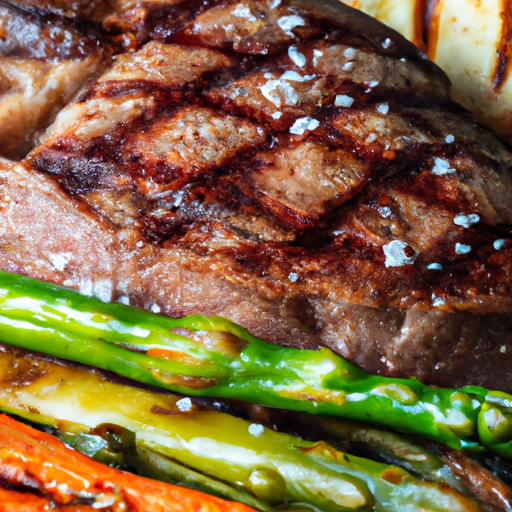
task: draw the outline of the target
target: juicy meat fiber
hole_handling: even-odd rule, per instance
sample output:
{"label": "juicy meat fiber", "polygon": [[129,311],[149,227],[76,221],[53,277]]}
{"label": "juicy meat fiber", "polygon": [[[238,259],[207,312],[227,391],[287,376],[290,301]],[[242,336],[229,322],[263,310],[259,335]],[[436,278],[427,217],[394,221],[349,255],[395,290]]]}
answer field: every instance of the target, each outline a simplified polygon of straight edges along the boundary
{"label": "juicy meat fiber", "polygon": [[[4,199],[0,242],[1,266],[174,316],[196,313],[226,316],[272,342],[303,347],[326,345],[373,373],[416,377],[428,383],[457,386],[475,383],[512,392],[512,236],[512,156],[504,146],[449,98],[449,83],[444,74],[398,34],[334,0],[187,1],[113,2],[102,26],[130,51],[117,55],[104,73],[84,86],[75,101],[63,109],[22,165],[4,164],[0,186]],[[32,227],[22,212],[56,202],[50,223],[37,222],[33,237],[15,236]],[[69,231],[54,226],[76,223],[77,245],[69,244]],[[25,180],[42,182],[52,197],[23,184]],[[56,248],[46,242],[50,233]]]}

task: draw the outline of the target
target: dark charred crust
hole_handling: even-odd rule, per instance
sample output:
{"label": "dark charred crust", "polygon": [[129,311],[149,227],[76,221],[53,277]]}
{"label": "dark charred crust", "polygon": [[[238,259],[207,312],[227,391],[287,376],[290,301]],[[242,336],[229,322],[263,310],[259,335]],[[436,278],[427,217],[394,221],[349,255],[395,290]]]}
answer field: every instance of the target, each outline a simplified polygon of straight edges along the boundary
{"label": "dark charred crust", "polygon": [[40,8],[32,6],[23,7],[10,4],[2,0],[0,4],[0,26],[5,36],[0,38],[0,55],[8,56],[17,58],[34,59],[51,62],[84,58],[92,53],[109,53],[107,50],[109,46],[113,49],[114,45],[94,24],[87,22],[79,22],[61,17],[47,12]]}
{"label": "dark charred crust", "polygon": [[186,232],[184,224],[184,219],[172,212],[159,213],[155,213],[147,215],[143,218],[143,224],[144,226],[142,232],[148,241],[156,243],[160,243],[169,238],[173,235],[179,232],[182,237]]}
{"label": "dark charred crust", "polygon": [[197,87],[193,84],[187,84],[182,87],[167,87],[157,82],[153,82],[146,80],[133,80],[125,81],[120,80],[116,81],[111,81],[103,82],[91,88],[87,94],[81,98],[82,102],[95,98],[114,98],[141,92],[152,96],[156,102],[164,107],[172,105],[179,102],[185,102],[191,99]]}
{"label": "dark charred crust", "polygon": [[502,2],[501,8],[502,10],[501,15],[502,19],[501,34],[499,42],[497,46],[497,57],[493,83],[493,89],[495,93],[499,93],[502,86],[505,82],[510,72],[510,60],[512,56],[512,49],[511,45],[512,37],[512,7],[509,2]]}

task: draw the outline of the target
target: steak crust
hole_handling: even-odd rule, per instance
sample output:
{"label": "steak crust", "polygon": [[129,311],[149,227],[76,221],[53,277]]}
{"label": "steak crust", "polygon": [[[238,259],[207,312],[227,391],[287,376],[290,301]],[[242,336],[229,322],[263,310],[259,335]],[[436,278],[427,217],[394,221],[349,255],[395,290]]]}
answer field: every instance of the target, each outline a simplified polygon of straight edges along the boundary
{"label": "steak crust", "polygon": [[[85,204],[90,212],[80,218],[79,239],[90,229],[97,231],[113,298],[175,317],[187,314],[223,315],[245,326],[255,334],[276,343],[311,348],[325,344],[370,372],[407,377],[413,375],[428,383],[453,386],[472,384],[512,391],[512,316],[511,301],[512,235],[512,158],[506,147],[449,98],[449,83],[444,74],[394,31],[335,1],[265,0],[186,2],[118,2],[103,20],[104,27],[119,38],[130,52],[117,55],[106,72],[84,87],[75,101],[63,109],[21,166],[6,165],[5,175],[29,176],[51,187],[66,219],[65,205]],[[17,256],[2,257],[0,265],[59,283],[68,279],[57,270],[41,270],[22,249]],[[86,262],[73,268],[77,275],[69,285],[80,287],[80,279],[97,281]],[[91,242],[83,239],[83,246],[68,250],[78,259]],[[5,219],[27,206],[17,203]]]}

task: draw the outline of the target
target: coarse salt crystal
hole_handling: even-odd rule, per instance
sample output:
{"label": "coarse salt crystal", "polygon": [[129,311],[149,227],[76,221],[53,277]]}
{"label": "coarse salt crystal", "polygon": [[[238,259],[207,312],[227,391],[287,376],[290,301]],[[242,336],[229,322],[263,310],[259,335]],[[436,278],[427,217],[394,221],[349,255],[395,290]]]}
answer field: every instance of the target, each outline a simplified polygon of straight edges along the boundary
{"label": "coarse salt crystal", "polygon": [[101,279],[93,283],[93,295],[104,302],[111,302],[112,298],[113,288],[113,282],[109,279]]}
{"label": "coarse salt crystal", "polygon": [[60,270],[58,271],[63,271],[64,269],[72,258],[74,254],[63,252],[65,253],[54,253],[47,255],[55,269]]}
{"label": "coarse salt crystal", "polygon": [[386,267],[398,267],[413,264],[417,255],[416,251],[412,256],[406,256],[405,249],[410,247],[409,244],[399,240],[395,240],[383,246],[383,251],[386,257],[385,263]]}
{"label": "coarse salt crystal", "polygon": [[187,412],[191,410],[192,410],[193,406],[191,399],[187,397],[186,397],[179,400],[175,403],[178,408],[181,412]]}
{"label": "coarse salt crystal", "polygon": [[495,250],[501,250],[503,249],[505,244],[505,240],[503,239],[499,239],[494,241],[493,246]]}
{"label": "coarse salt crystal", "polygon": [[390,217],[392,213],[391,209],[387,206],[382,206],[384,207],[379,207],[378,210],[380,214],[383,218],[388,218]]}
{"label": "coarse salt crystal", "polygon": [[443,268],[441,264],[437,263],[432,263],[427,266],[427,269],[432,270],[442,270]]}
{"label": "coarse salt crystal", "polygon": [[316,66],[318,65],[318,59],[324,55],[322,51],[317,49],[314,49],[313,52],[313,65]]}
{"label": "coarse salt crystal", "polygon": [[479,222],[480,218],[481,217],[477,214],[472,214],[466,215],[461,213],[456,216],[453,220],[454,224],[465,228],[469,228],[470,226],[475,224]]}
{"label": "coarse salt crystal", "polygon": [[179,207],[183,201],[183,200],[185,196],[185,192],[183,191],[176,191],[174,195],[173,194],[174,200],[173,204],[175,207]]}
{"label": "coarse salt crystal", "polygon": [[254,16],[249,8],[243,4],[238,4],[236,7],[231,13],[233,15],[240,18],[244,18],[252,22],[258,21],[256,20],[258,19]]}
{"label": "coarse salt crystal", "polygon": [[161,312],[161,308],[158,304],[154,303],[150,308],[151,312],[155,313],[157,314]]}
{"label": "coarse salt crystal", "polygon": [[294,27],[301,26],[305,26],[305,20],[301,17],[297,15],[287,15],[289,16],[284,16],[278,19],[277,22],[278,26],[289,36],[294,37],[294,35],[292,31]]}
{"label": "coarse salt crystal", "polygon": [[346,95],[336,95],[334,105],[337,107],[351,107],[355,100],[351,97]]}
{"label": "coarse salt crystal", "polygon": [[285,104],[290,105],[295,105],[298,103],[299,99],[298,95],[294,88],[286,81],[278,79],[279,80],[269,80],[263,85],[259,87],[264,97],[273,103],[277,107],[281,107],[283,101],[282,97],[283,95]]}
{"label": "coarse salt crystal", "polygon": [[343,53],[344,57],[351,59],[355,56],[356,52],[354,48],[346,48]]}
{"label": "coarse salt crystal", "polygon": [[431,172],[436,175],[442,175],[451,174],[456,172],[456,170],[452,168],[450,168],[448,161],[445,160],[441,158],[436,157],[434,160],[434,165]]}
{"label": "coarse salt crystal", "polygon": [[456,243],[455,248],[455,253],[459,255],[467,254],[471,251],[471,247],[467,245],[458,243]]}
{"label": "coarse salt crystal", "polygon": [[319,121],[318,121],[308,116],[301,118],[297,119],[293,125],[290,129],[290,133],[297,135],[302,135],[307,130],[314,130],[320,125]]}
{"label": "coarse salt crystal", "polygon": [[263,433],[265,429],[263,425],[259,424],[253,424],[255,423],[251,424],[250,424],[248,428],[249,433],[254,436],[259,436]]}
{"label": "coarse salt crystal", "polygon": [[455,138],[453,135],[449,134],[450,135],[447,135],[445,139],[446,143],[449,143],[450,144],[454,142]]}
{"label": "coarse salt crystal", "polygon": [[293,283],[298,281],[298,274],[291,272],[288,276],[289,281]]}
{"label": "coarse salt crystal", "polygon": [[344,63],[342,67],[342,70],[347,71],[351,70],[353,67],[354,63],[353,61],[349,61],[345,63]]}
{"label": "coarse salt crystal", "polygon": [[386,49],[390,47],[391,43],[392,42],[390,38],[386,38],[382,43],[382,47]]}
{"label": "coarse salt crystal", "polygon": [[281,111],[277,111],[272,114],[271,115],[272,118],[277,120],[281,118],[282,114],[282,112]]}
{"label": "coarse salt crystal", "polygon": [[288,70],[281,76],[281,80],[286,80],[300,82],[304,82],[312,80],[316,76],[314,75],[307,75],[303,76],[298,73],[292,70]]}
{"label": "coarse salt crystal", "polygon": [[295,46],[290,46],[288,49],[288,55],[293,62],[298,66],[301,67],[305,66],[306,62],[306,56],[299,52]]}
{"label": "coarse salt crystal", "polygon": [[432,296],[432,304],[434,307],[438,307],[444,305],[445,305],[445,301],[442,299],[438,297],[433,293]]}
{"label": "coarse salt crystal", "polygon": [[281,4],[281,0],[273,0],[273,2],[271,4],[270,8],[273,9],[277,7]]}
{"label": "coarse salt crystal", "polygon": [[386,114],[389,112],[389,105],[386,103],[382,103],[384,104],[380,104],[377,108],[377,111],[380,113],[385,115]]}

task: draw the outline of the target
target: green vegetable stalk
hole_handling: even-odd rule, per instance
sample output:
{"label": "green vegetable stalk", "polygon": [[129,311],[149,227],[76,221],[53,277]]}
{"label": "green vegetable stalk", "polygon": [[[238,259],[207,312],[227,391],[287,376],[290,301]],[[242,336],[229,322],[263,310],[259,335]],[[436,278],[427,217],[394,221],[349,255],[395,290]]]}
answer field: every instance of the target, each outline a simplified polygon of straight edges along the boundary
{"label": "green vegetable stalk", "polygon": [[243,328],[225,319],[191,316],[177,320],[118,304],[106,304],[96,299],[82,296],[74,291],[21,276],[0,272],[0,339],[7,343],[108,370],[137,381],[187,395],[230,398],[272,407],[330,415],[371,422],[406,432],[423,435],[458,449],[464,448],[479,449],[483,446],[512,458],[512,396],[475,387],[458,390],[428,387],[415,380],[387,378],[369,375],[326,348],[316,351],[279,347],[256,338]]}
{"label": "green vegetable stalk", "polygon": [[[53,428],[71,445],[98,459],[115,464],[129,463],[141,473],[238,500],[265,512],[283,508],[289,510],[296,508],[328,512],[356,511],[419,512],[430,511],[475,512],[484,510],[477,502],[454,489],[445,481],[441,484],[417,479],[401,468],[368,460],[340,452],[323,442],[310,442],[216,411],[206,409],[190,398],[135,387],[111,380],[102,373],[78,366],[72,366],[22,352],[6,345],[0,345],[0,410]],[[121,451],[124,458],[117,459],[116,451]]]}

